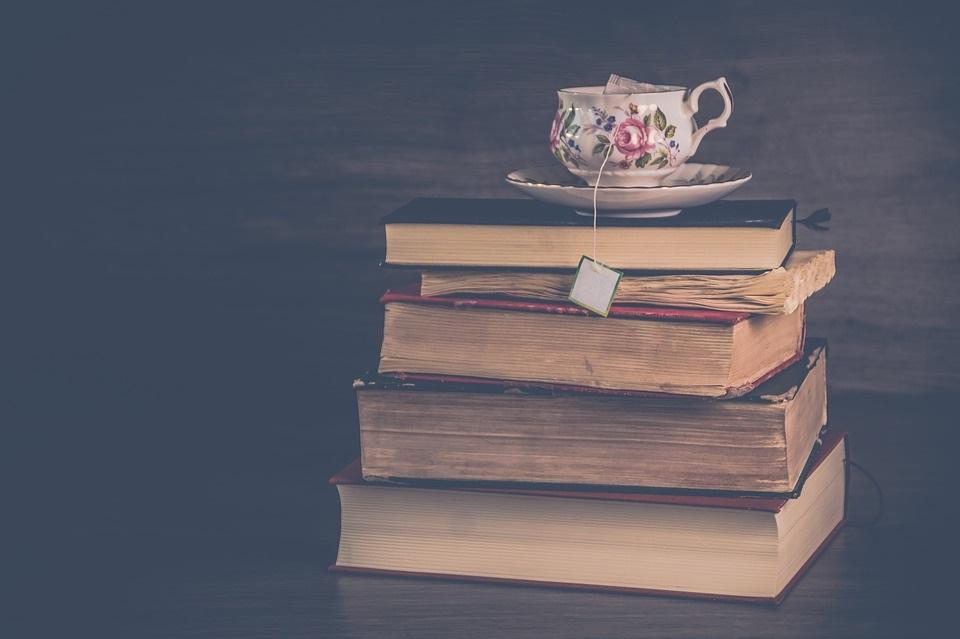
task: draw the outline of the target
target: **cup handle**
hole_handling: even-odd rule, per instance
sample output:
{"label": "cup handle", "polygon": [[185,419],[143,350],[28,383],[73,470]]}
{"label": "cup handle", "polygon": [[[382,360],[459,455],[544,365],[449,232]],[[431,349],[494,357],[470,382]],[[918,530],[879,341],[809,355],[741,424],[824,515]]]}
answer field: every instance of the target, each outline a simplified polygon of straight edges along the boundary
{"label": "cup handle", "polygon": [[705,135],[715,129],[725,127],[727,122],[733,110],[733,96],[725,77],[721,77],[716,80],[704,83],[693,89],[684,104],[689,116],[692,117],[698,112],[700,95],[706,90],[713,89],[720,93],[724,103],[724,108],[720,115],[709,120],[704,126],[693,133],[689,152],[689,156],[695,155],[700,143]]}

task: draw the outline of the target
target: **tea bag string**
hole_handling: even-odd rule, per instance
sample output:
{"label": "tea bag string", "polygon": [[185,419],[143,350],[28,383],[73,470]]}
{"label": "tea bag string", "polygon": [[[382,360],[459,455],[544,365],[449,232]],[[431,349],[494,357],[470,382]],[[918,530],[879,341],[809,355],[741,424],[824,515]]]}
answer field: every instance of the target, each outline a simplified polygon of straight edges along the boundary
{"label": "tea bag string", "polygon": [[598,216],[597,209],[597,200],[598,190],[605,165],[609,159],[612,152],[617,133],[622,123],[622,121],[617,124],[612,133],[610,138],[611,142],[608,146],[603,160],[598,171],[598,175],[593,190],[593,250],[592,254],[593,262],[592,266],[595,271],[599,271],[599,266],[602,264],[599,259],[597,247],[597,239],[598,235],[597,228],[597,220]]}

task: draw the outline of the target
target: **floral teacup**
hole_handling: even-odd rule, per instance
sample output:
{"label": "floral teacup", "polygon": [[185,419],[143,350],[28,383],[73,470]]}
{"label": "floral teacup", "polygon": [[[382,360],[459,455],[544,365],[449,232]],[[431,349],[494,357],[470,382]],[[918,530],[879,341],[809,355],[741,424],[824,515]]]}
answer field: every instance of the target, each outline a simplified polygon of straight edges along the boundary
{"label": "floral teacup", "polygon": [[[606,160],[600,180],[602,186],[656,186],[695,153],[703,137],[713,129],[725,127],[733,108],[732,95],[725,78],[702,84],[691,91],[679,86],[660,86],[653,93],[604,94],[604,86],[568,88],[558,91],[559,105],[551,130],[550,147],[555,157],[569,170],[593,187],[597,182],[601,164]],[[698,129],[693,116],[697,113],[701,94],[709,88],[721,93],[724,104],[723,112]]]}

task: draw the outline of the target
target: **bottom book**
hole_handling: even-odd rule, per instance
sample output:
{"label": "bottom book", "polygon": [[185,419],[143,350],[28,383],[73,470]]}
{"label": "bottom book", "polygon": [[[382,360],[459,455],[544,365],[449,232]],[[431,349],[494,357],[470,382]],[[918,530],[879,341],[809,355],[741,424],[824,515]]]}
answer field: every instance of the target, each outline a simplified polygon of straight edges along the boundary
{"label": "bottom book", "polygon": [[727,494],[698,494],[440,486],[427,487],[377,484],[363,481],[359,460],[329,480],[339,489],[341,504],[341,537],[335,570],[713,598],[778,604],[844,523],[846,487],[846,436],[832,433],[824,437],[797,496],[789,499]]}

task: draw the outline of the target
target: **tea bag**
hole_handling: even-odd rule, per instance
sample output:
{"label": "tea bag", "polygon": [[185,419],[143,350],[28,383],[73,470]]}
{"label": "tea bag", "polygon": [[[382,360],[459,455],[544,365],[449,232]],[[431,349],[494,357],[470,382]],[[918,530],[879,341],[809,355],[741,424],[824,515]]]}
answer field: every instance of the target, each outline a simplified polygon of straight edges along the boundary
{"label": "tea bag", "polygon": [[603,91],[604,94],[620,94],[643,93],[649,93],[658,92],[662,90],[660,86],[652,84],[641,82],[615,74],[611,74]]}
{"label": "tea bag", "polygon": [[[605,157],[598,171],[597,179],[593,187],[593,252],[592,257],[585,255],[581,257],[568,298],[572,302],[603,317],[607,316],[616,295],[623,273],[600,262],[597,256],[597,192],[603,172],[613,147],[608,143]],[[603,94],[626,94],[655,92],[661,89],[655,85],[640,82],[611,73]],[[621,125],[617,125],[611,137],[616,137]]]}
{"label": "tea bag", "polygon": [[603,317],[607,317],[623,275],[622,271],[615,270],[585,255],[581,259],[576,272],[573,285],[568,295],[570,301]]}

